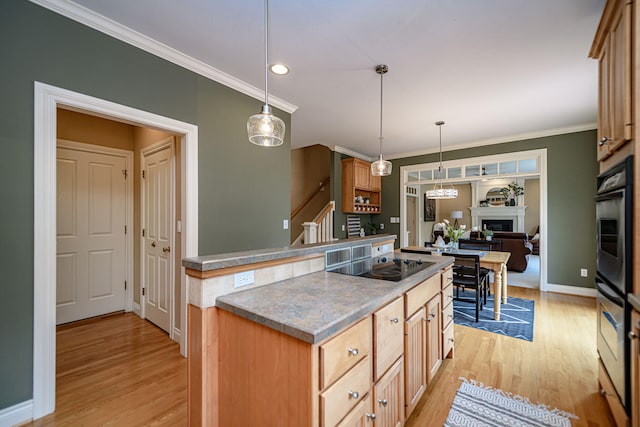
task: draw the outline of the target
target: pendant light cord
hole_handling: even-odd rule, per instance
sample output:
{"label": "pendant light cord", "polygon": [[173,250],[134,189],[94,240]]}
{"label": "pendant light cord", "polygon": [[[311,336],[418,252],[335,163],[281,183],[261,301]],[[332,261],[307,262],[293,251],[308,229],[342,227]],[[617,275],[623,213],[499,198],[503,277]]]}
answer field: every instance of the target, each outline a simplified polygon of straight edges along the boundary
{"label": "pendant light cord", "polygon": [[264,13],[265,19],[264,26],[265,48],[265,106],[268,106],[268,47],[268,39],[269,5],[269,0],[265,0],[265,15]]}
{"label": "pendant light cord", "polygon": [[380,149],[380,156],[382,156],[382,142],[383,136],[382,132],[383,116],[383,73],[381,73],[380,76],[381,81],[380,84],[381,89],[380,92],[380,130],[379,137],[380,143],[379,141]]}

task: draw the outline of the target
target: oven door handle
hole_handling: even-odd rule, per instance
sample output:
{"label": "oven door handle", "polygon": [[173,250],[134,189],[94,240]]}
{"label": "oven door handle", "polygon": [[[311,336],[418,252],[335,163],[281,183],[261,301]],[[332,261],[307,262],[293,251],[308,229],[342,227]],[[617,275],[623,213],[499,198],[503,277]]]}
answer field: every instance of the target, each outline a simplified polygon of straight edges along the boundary
{"label": "oven door handle", "polygon": [[604,201],[616,199],[621,199],[625,196],[625,191],[623,190],[619,190],[614,192],[596,196],[595,201],[595,202],[599,202]]}
{"label": "oven door handle", "polygon": [[601,293],[609,300],[621,307],[624,307],[624,299],[613,293],[609,290],[610,288],[605,283],[598,279],[595,280],[597,290]]}

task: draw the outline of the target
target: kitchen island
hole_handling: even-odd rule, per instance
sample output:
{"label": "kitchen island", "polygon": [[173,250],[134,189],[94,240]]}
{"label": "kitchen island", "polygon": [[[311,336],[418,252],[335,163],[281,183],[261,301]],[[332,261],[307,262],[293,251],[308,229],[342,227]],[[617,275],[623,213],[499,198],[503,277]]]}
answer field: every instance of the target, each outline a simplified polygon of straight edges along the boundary
{"label": "kitchen island", "polygon": [[[427,324],[438,325],[431,336],[437,347],[436,369],[443,357],[442,304],[442,275],[454,260],[445,258],[411,254],[411,258],[434,264],[398,282],[385,281],[324,271],[325,253],[336,248],[370,245],[372,255],[392,253],[394,236],[378,236],[372,239],[359,239],[298,249],[286,248],[286,257],[280,256],[285,251],[267,251],[248,253],[243,264],[241,254],[204,259],[192,259],[182,262],[189,270],[189,425],[280,425],[303,426],[336,425],[352,417],[376,417],[371,398],[391,391],[395,399],[379,399],[391,415],[404,420],[405,372],[409,369],[408,381],[413,385],[427,366],[410,367],[405,361],[425,352],[415,348],[410,355],[405,349],[405,340],[407,308],[422,313],[418,330],[426,332]],[[256,282],[266,282],[258,273],[260,267],[273,270],[265,273],[273,279],[271,284],[237,292],[225,292],[238,270],[255,269]],[[453,356],[453,324],[447,330],[447,355]],[[213,306],[203,307],[197,304],[211,301],[213,286],[223,290],[215,297]],[[427,300],[438,303],[427,316]],[[411,398],[422,395],[425,386],[413,386],[419,389]],[[203,270],[193,270],[201,260]],[[219,268],[209,268],[217,262]]]}

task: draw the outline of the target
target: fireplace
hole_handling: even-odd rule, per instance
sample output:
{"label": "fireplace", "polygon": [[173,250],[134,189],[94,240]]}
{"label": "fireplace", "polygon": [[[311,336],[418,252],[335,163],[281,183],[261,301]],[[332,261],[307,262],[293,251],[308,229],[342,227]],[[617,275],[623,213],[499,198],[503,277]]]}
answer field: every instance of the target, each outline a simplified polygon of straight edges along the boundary
{"label": "fireplace", "polygon": [[489,229],[494,231],[498,231],[513,232],[513,219],[482,219],[482,229]]}

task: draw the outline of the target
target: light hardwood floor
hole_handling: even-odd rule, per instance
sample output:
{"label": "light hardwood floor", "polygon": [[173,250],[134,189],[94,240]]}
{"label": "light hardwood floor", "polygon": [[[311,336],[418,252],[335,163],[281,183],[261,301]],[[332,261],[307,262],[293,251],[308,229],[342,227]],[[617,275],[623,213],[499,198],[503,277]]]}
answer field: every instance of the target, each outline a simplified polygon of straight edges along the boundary
{"label": "light hardwood floor", "polygon": [[[443,425],[460,382],[459,377],[476,380],[488,385],[576,414],[581,419],[572,421],[573,427],[613,426],[613,421],[597,389],[596,316],[594,299],[554,294],[541,294],[535,290],[509,287],[509,295],[536,300],[534,342],[529,342],[460,326],[455,327],[455,359],[445,361],[413,414],[407,421],[406,427],[427,427]],[[105,318],[99,321],[59,329],[57,335],[58,372],[57,377],[57,409],[54,414],[29,424],[35,426],[90,426],[101,425],[124,426],[186,426],[186,360],[179,355],[178,345],[170,341],[163,331],[130,313]]]}
{"label": "light hardwood floor", "polygon": [[526,397],[533,403],[543,403],[578,415],[579,420],[573,420],[572,427],[614,426],[613,421],[602,397],[598,393],[597,376],[596,325],[595,299],[550,293],[541,293],[537,290],[509,287],[509,296],[535,300],[534,341],[530,342],[462,326],[455,326],[455,358],[445,361],[414,412],[404,425],[408,427],[443,426],[460,383],[459,377],[475,380],[504,391]]}
{"label": "light hardwood floor", "polygon": [[57,333],[56,409],[53,414],[26,425],[41,426],[96,426],[100,425],[123,426],[185,426],[187,414],[187,361],[179,353],[179,345],[171,340],[165,332],[148,322],[131,313],[126,313],[74,325],[59,327]]}

